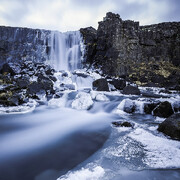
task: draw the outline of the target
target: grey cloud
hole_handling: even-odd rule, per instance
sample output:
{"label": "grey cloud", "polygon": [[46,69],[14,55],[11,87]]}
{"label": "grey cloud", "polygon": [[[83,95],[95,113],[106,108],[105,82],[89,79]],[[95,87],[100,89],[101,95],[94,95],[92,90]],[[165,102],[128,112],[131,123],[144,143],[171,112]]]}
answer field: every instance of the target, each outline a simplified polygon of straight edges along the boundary
{"label": "grey cloud", "polygon": [[[155,23],[165,21],[179,21],[180,15],[180,0],[152,0],[142,1],[136,0],[132,1],[122,0],[69,0],[69,4],[68,9],[63,9],[63,11],[57,11],[55,12],[51,9],[47,10],[47,15],[51,16],[48,22],[44,26],[43,28],[61,29],[62,25],[61,22],[66,20],[64,18],[64,14],[67,10],[71,12],[71,10],[77,9],[76,13],[79,12],[80,16],[77,17],[83,17],[83,8],[90,14],[91,19],[88,19],[84,26],[96,24],[97,18],[99,19],[100,16],[105,16],[106,12],[105,12],[108,8],[103,9],[102,7],[106,6],[107,2],[114,4],[114,8],[109,9],[113,12],[120,14],[121,18],[125,20],[129,19],[141,22],[143,19],[149,18],[149,15],[155,18],[149,21],[151,23]],[[0,12],[0,17],[5,21],[7,25],[16,26],[14,25],[21,26],[32,26],[35,21],[27,22],[25,17],[31,17],[33,12],[35,12],[31,10],[33,9],[37,10],[39,14],[42,7],[45,5],[50,8],[51,3],[56,2],[66,2],[66,0],[7,0],[0,0],[0,2],[9,2],[8,6],[3,8],[6,8],[4,12]],[[158,7],[162,3],[167,5],[167,8],[162,10],[163,11],[158,11],[158,8],[150,10],[153,8],[149,6],[150,3],[154,5],[158,4]],[[50,22],[51,18],[55,19],[59,24],[53,28],[52,22]],[[21,6],[11,8],[14,2],[18,2]],[[63,26],[71,27],[68,20],[67,25],[65,22]],[[81,18],[77,20],[81,23]],[[39,24],[34,24],[36,27]],[[152,21],[155,19],[157,22]],[[42,26],[39,23],[40,28]],[[11,11],[8,9],[12,9]]]}

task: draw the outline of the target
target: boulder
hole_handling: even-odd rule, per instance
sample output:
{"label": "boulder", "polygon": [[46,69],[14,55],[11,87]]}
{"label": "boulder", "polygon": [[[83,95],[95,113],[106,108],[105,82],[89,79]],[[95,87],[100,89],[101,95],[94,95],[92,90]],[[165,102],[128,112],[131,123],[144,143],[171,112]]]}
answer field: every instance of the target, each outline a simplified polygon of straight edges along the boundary
{"label": "boulder", "polygon": [[156,106],[160,104],[160,102],[153,102],[151,103],[145,103],[144,106],[144,113],[147,114],[152,114],[153,109],[156,107],[158,107]]}
{"label": "boulder", "polygon": [[160,124],[159,123],[158,131],[162,132],[167,135],[174,139],[176,139],[180,140],[180,113],[176,114],[174,114],[168,118]]}
{"label": "boulder", "polygon": [[170,104],[168,101],[163,101],[165,102],[162,102],[156,107],[155,108],[153,111],[153,115],[156,116],[157,116],[161,117],[166,118],[172,115],[174,112],[172,108],[171,102]]}
{"label": "boulder", "polygon": [[129,85],[127,86],[124,88],[123,87],[123,92],[121,93],[125,94],[138,95],[140,95],[140,89],[139,91],[138,87]]}
{"label": "boulder", "polygon": [[132,113],[135,112],[136,108],[135,102],[133,100],[129,99],[123,99],[120,103],[117,108],[117,110],[121,110],[128,113]]}
{"label": "boulder", "polygon": [[106,79],[100,78],[102,79],[98,79],[92,82],[94,83],[92,84],[93,86],[93,90],[100,91],[109,91],[109,88],[108,83]]}
{"label": "boulder", "polygon": [[125,88],[126,84],[126,81],[123,79],[112,79],[112,81],[108,82],[113,85],[116,89],[121,90],[124,88]]}

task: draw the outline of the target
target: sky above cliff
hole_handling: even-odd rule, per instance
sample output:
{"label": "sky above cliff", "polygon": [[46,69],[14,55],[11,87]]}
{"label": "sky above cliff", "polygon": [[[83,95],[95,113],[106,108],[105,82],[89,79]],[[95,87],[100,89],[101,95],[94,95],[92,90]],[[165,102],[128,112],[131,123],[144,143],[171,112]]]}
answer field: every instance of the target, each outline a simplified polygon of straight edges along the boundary
{"label": "sky above cliff", "polygon": [[180,0],[0,0],[0,25],[5,25],[12,26],[38,28],[55,30],[64,31],[73,30],[77,30],[83,27],[94,26],[96,29],[98,25],[98,21],[101,21],[105,15],[109,11],[120,14],[121,18],[124,20],[130,19],[131,20],[140,21],[140,25],[152,24],[161,22],[174,21],[180,21]]}

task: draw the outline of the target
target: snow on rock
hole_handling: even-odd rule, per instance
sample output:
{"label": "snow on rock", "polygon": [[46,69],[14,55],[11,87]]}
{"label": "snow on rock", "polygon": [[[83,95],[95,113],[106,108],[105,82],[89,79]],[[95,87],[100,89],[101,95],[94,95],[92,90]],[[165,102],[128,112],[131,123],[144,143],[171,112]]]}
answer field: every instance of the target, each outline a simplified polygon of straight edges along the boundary
{"label": "snow on rock", "polygon": [[54,98],[50,100],[49,99],[48,106],[55,107],[65,107],[67,99],[67,95],[65,94],[60,98],[58,98],[56,99]]}
{"label": "snow on rock", "polygon": [[180,141],[170,140],[163,137],[159,137],[154,135],[149,132],[148,132],[141,128],[138,128],[136,129],[127,136],[129,137],[136,141],[140,142],[143,146],[145,151],[144,152],[146,153],[143,161],[144,161],[145,164],[152,168],[180,168],[180,163],[179,159],[180,155]]}
{"label": "snow on rock", "polygon": [[123,111],[127,113],[137,113],[144,114],[144,105],[146,101],[142,100],[144,99],[132,100],[128,98],[124,99],[123,99],[118,106],[117,109],[116,113],[118,113],[119,110],[120,112]]}
{"label": "snow on rock", "polygon": [[109,101],[109,98],[105,95],[101,93],[100,93],[96,95],[95,100],[98,101],[103,101],[101,102],[105,101]]}
{"label": "snow on rock", "polygon": [[133,100],[126,98],[128,99],[123,99],[118,106],[117,109],[118,110],[124,111],[128,113],[131,113],[135,111],[135,104]]}
{"label": "snow on rock", "polygon": [[32,112],[36,107],[38,103],[34,100],[29,100],[31,101],[27,103],[19,106],[12,106],[6,107],[0,106],[0,114],[18,114]]}
{"label": "snow on rock", "polygon": [[97,166],[91,169],[89,168],[83,168],[80,170],[72,172],[66,173],[68,174],[61,176],[63,177],[61,177],[56,180],[98,180],[102,179],[102,178],[105,173],[104,169],[100,166]]}
{"label": "snow on rock", "polygon": [[79,110],[86,110],[90,108],[93,104],[93,101],[89,93],[81,92],[79,93],[78,93],[72,103],[72,108]]}
{"label": "snow on rock", "polygon": [[104,93],[100,93],[97,91],[91,91],[90,94],[93,100],[104,102],[105,101],[109,101],[109,99]]}

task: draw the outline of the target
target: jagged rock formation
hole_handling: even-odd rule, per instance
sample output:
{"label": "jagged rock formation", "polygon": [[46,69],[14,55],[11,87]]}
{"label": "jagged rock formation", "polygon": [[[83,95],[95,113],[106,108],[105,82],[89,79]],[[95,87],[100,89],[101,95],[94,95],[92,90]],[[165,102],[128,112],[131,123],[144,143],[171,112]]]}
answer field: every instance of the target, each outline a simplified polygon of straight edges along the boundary
{"label": "jagged rock formation", "polygon": [[[118,14],[114,14],[109,12],[103,20],[99,24],[97,31],[92,28],[88,28],[80,29],[85,41],[86,47],[86,54],[87,62],[92,63],[98,66],[100,65],[104,73],[112,76],[129,77],[135,81],[145,82],[164,81],[164,78],[167,78],[174,73],[176,77],[180,74],[179,68],[173,66],[180,66],[180,22],[173,22],[163,23],[147,26],[139,26],[139,22],[129,21],[131,20],[123,21]],[[153,71],[157,71],[154,75]],[[153,79],[156,74],[156,77],[153,81]],[[145,70],[148,69],[148,72]],[[174,77],[169,78],[173,79]]]}
{"label": "jagged rock formation", "polygon": [[22,62],[23,60],[30,61],[42,62],[47,60],[50,52],[49,42],[50,38],[51,31],[45,30],[36,29],[24,28],[9,27],[1,26],[0,29],[0,66],[6,62]]}

